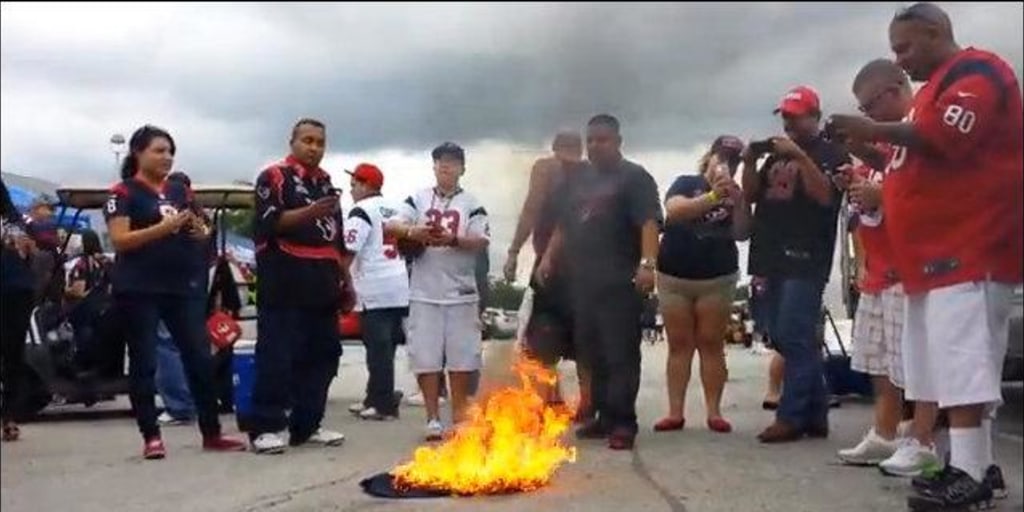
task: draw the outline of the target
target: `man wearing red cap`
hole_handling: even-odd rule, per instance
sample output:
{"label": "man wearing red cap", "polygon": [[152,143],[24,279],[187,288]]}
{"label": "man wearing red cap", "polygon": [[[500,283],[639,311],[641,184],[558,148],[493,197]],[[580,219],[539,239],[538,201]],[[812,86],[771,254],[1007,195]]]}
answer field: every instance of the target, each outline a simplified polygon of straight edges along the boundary
{"label": "man wearing red cap", "polygon": [[[849,160],[844,150],[822,138],[819,127],[821,114],[819,96],[809,87],[799,86],[785,94],[774,113],[781,115],[786,134],[750,144],[744,151],[743,189],[749,203],[756,205],[748,266],[750,274],[765,278],[764,298],[766,331],[775,347],[785,359],[784,387],[775,422],[758,436],[761,441],[767,443],[795,441],[805,436],[824,437],[828,435],[828,403],[823,374],[823,364],[817,338],[817,327],[821,320],[822,294],[831,271],[841,193],[829,177]],[[757,162],[763,155],[769,155],[758,171]]]}
{"label": "man wearing red cap", "polygon": [[360,311],[363,341],[366,348],[367,369],[369,374],[364,402],[349,409],[363,419],[378,420],[395,419],[398,415],[398,400],[395,395],[394,359],[396,343],[402,336],[402,323],[409,310],[409,285],[405,262],[399,253],[394,238],[385,234],[384,227],[397,213],[398,207],[389,203],[381,194],[384,178],[380,169],[373,164],[361,163],[350,172],[352,193],[355,204],[348,214],[345,236],[346,249],[354,255],[352,274],[357,296],[356,309]]}

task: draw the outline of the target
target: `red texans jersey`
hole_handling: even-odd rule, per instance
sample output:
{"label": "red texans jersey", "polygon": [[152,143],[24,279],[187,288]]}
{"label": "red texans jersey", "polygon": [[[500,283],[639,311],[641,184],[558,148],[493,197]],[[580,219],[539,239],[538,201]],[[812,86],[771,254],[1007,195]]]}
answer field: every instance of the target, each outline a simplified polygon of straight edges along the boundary
{"label": "red texans jersey", "polygon": [[[886,207],[882,206],[878,212],[860,212],[860,221],[857,226],[857,234],[860,238],[863,245],[865,274],[859,284],[860,290],[865,293],[876,294],[897,283],[899,279],[895,268],[891,245],[888,234],[885,228],[886,222],[885,213]],[[868,169],[857,169],[869,180],[875,183],[884,184],[886,176],[885,170]],[[878,148],[887,154],[891,154],[891,147],[885,145]]]}
{"label": "red texans jersey", "polygon": [[1022,282],[1022,206],[1024,179],[1022,144],[1024,117],[1019,84],[1009,65],[990,52],[969,48],[962,51],[938,69],[916,95],[907,120],[913,124],[919,143],[915,148],[895,146],[888,167],[884,195],[887,227],[900,277],[908,294],[966,282],[989,280],[1014,284]]}

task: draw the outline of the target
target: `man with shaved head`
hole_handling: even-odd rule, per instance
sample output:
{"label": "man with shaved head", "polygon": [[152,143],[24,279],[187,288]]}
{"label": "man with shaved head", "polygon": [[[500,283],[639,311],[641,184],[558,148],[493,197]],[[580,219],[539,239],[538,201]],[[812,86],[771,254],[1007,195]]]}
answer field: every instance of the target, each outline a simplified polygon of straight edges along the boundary
{"label": "man with shaved head", "polygon": [[1010,66],[995,54],[974,48],[963,49],[956,43],[949,17],[935,5],[921,2],[898,12],[889,26],[889,38],[897,62],[914,80],[927,82],[916,94],[910,114],[902,122],[880,122],[856,116],[834,116],[835,132],[857,140],[893,143],[883,195],[887,227],[898,273],[907,295],[903,341],[907,399],[937,403],[949,415],[951,460],[940,477],[930,482],[919,481],[908,503],[913,510],[956,510],[990,503],[999,471],[993,464],[990,414],[1001,401],[1001,373],[1007,346],[1007,327],[1013,289],[1024,281],[1024,214],[1020,206],[1024,199],[1024,114],[1019,83]]}
{"label": "man with shaved head", "polygon": [[[895,476],[916,476],[933,466],[940,466],[940,459],[934,447],[932,432],[937,412],[937,404],[922,402],[915,404],[912,436],[903,439],[897,438],[902,409],[901,391],[905,386],[901,345],[905,296],[895,268],[881,201],[883,183],[886,177],[886,165],[893,146],[884,143],[866,144],[860,141],[847,141],[851,151],[863,161],[864,165],[846,174],[846,183],[841,185],[849,192],[851,213],[857,217],[856,235],[863,247],[864,259],[857,279],[861,294],[854,321],[853,341],[856,346],[851,367],[872,377],[875,393],[875,422],[858,446],[838,451],[839,458],[845,463],[857,465],[878,465],[883,473]],[[878,59],[867,63],[856,76],[852,89],[863,113],[877,122],[899,122],[909,113],[913,100],[913,93],[908,76],[894,61]]]}
{"label": "man with shaved head", "polygon": [[[521,211],[514,237],[509,249],[504,271],[505,278],[512,282],[516,278],[517,259],[523,244],[532,236],[536,267],[547,248],[557,222],[559,199],[552,193],[576,175],[582,159],[582,138],[578,130],[562,130],[557,133],[552,144],[553,155],[537,160],[532,168],[528,192]],[[564,281],[565,272],[558,272],[559,279],[554,279],[542,287],[531,278],[531,290],[534,294],[532,311],[525,332],[525,345],[531,354],[546,364],[553,365],[563,358],[573,359],[572,317],[567,285]],[[589,381],[586,370],[578,366],[577,371],[580,383],[580,401],[577,419],[582,420],[590,417]],[[551,401],[562,400],[557,385],[548,393]]]}

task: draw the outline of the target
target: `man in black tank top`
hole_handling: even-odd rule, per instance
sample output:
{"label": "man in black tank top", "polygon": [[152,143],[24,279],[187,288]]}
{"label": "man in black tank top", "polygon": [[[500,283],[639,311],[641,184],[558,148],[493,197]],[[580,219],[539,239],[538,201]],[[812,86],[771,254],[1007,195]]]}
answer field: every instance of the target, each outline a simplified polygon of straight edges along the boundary
{"label": "man in black tank top", "polygon": [[[529,189],[520,216],[504,269],[505,278],[512,282],[516,278],[518,254],[528,238],[532,238],[535,259],[533,271],[544,253],[559,221],[560,211],[554,191],[572,185],[566,181],[574,179],[582,159],[582,138],[577,131],[561,131],[556,135],[552,145],[553,155],[536,161],[531,172]],[[524,342],[530,353],[548,365],[555,365],[561,358],[573,359],[575,354],[572,338],[572,317],[567,285],[563,279],[557,279],[541,288],[531,279],[531,288],[533,292],[533,305]],[[589,407],[588,384],[589,380],[584,371],[579,374],[582,389],[580,404],[583,414]],[[548,399],[553,401],[561,401],[560,393],[556,385]]]}

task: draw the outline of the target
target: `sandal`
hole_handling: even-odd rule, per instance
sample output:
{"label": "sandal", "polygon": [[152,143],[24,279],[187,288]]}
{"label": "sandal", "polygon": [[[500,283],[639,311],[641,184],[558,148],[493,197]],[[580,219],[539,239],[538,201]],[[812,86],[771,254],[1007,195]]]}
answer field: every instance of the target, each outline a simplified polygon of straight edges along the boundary
{"label": "sandal", "polygon": [[722,417],[715,417],[707,419],[707,425],[710,430],[719,433],[728,433],[732,432],[732,425],[726,420]]}
{"label": "sandal", "polygon": [[658,421],[654,426],[654,431],[657,432],[678,431],[683,429],[685,425],[685,419],[683,418],[676,419],[676,418],[667,417]]}
{"label": "sandal", "polygon": [[8,422],[3,424],[2,431],[2,441],[6,442],[17,441],[20,436],[20,430],[18,426],[13,422]]}

